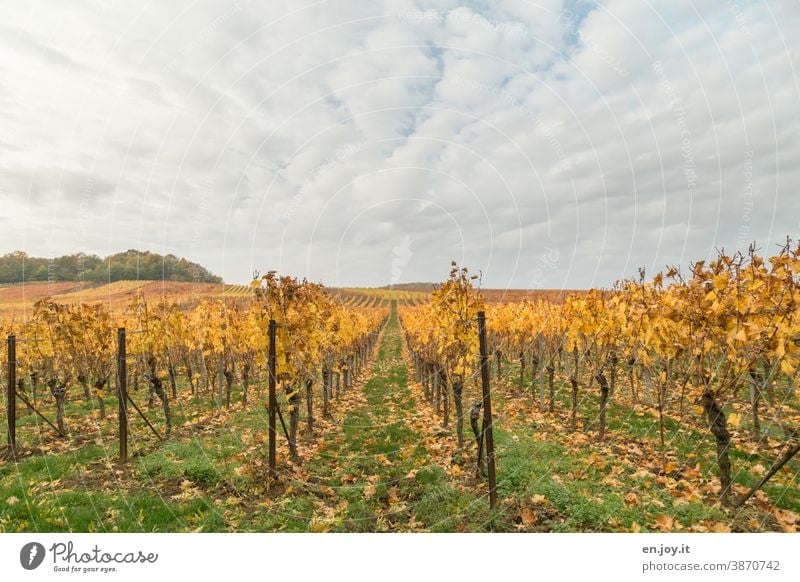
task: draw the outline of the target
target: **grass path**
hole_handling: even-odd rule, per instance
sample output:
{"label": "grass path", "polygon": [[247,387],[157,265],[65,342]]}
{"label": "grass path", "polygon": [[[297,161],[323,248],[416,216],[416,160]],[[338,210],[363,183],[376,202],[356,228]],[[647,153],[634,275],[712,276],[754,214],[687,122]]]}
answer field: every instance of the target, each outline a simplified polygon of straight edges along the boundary
{"label": "grass path", "polygon": [[435,421],[420,410],[408,383],[408,370],[402,354],[401,336],[397,316],[394,312],[384,332],[369,380],[361,387],[363,401],[344,417],[340,430],[330,435],[291,484],[292,492],[275,502],[269,529],[300,531],[314,530],[325,531],[449,531],[480,528],[486,518],[485,501],[475,495],[471,487],[461,486],[450,478],[447,464],[437,462],[437,451],[446,449],[443,441],[453,439],[448,435],[429,431]]}

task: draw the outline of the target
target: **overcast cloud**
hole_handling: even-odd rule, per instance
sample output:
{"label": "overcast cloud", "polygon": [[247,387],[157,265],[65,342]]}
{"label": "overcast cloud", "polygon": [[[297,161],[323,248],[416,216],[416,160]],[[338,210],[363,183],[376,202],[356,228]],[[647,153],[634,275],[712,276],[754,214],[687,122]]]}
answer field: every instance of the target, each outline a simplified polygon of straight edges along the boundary
{"label": "overcast cloud", "polygon": [[0,250],[51,256],[79,251],[101,254],[135,248],[186,255],[232,282],[248,282],[253,269],[274,269],[335,285],[382,285],[390,282],[442,280],[452,258],[483,271],[487,287],[566,287],[609,286],[615,279],[709,256],[719,246],[734,250],[754,239],[768,252],[787,235],[800,235],[800,79],[800,5],[795,1],[600,2],[315,1],[219,2],[2,2],[0,8]]}

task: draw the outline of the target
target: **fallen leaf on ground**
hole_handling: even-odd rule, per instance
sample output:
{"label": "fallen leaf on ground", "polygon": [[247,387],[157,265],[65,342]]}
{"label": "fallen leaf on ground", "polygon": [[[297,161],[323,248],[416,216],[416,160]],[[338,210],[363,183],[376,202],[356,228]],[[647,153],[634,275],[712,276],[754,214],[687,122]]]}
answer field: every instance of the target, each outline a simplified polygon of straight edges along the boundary
{"label": "fallen leaf on ground", "polygon": [[673,530],[675,523],[675,521],[673,517],[666,515],[661,515],[656,518],[654,528],[664,532],[668,532]]}
{"label": "fallen leaf on ground", "polygon": [[537,516],[530,508],[526,507],[521,510],[521,515],[522,521],[525,526],[530,526],[534,525],[537,521]]}

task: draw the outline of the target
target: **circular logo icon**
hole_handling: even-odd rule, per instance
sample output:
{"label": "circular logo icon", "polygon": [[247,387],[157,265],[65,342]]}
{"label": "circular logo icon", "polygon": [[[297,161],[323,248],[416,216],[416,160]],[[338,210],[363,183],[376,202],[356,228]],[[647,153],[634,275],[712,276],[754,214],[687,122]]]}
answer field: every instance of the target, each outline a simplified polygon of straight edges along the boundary
{"label": "circular logo icon", "polygon": [[23,546],[20,552],[20,562],[23,568],[27,570],[33,570],[41,565],[45,557],[45,549],[43,545],[37,542],[30,542]]}

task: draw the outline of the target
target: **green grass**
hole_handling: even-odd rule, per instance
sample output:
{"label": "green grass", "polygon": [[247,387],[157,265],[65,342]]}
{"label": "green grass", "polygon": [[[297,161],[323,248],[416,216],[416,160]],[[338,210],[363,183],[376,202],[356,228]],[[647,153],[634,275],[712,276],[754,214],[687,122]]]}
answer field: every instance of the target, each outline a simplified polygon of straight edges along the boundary
{"label": "green grass", "polygon": [[[665,420],[665,439],[667,455],[678,464],[694,465],[698,463],[704,479],[715,480],[717,474],[715,444],[712,435],[702,427],[702,419],[694,419],[681,423],[668,416]],[[642,415],[612,399],[607,407],[607,425],[609,444],[619,440],[648,442],[660,446],[659,427],[656,409],[647,414]],[[761,478],[753,472],[753,467],[759,464],[768,469],[777,457],[778,452],[763,449],[753,453],[741,447],[749,440],[750,423],[744,421],[734,435],[733,445],[729,452],[733,466],[734,482],[749,488]],[[782,484],[775,480],[767,483],[762,489],[776,505],[800,513],[800,489],[796,485],[796,478],[800,470],[800,462],[796,459],[782,470],[791,478]],[[596,385],[590,388],[582,381],[578,401],[578,419],[584,426],[583,431],[592,437],[596,434],[599,403],[599,391]],[[501,390],[497,385],[497,377],[493,374],[495,397],[501,400],[518,397],[509,395],[511,389],[519,393],[519,367],[517,363],[503,360]],[[556,390],[556,410],[565,415],[571,410],[571,387],[565,382],[557,378],[555,382]],[[716,519],[721,515],[718,510],[704,512],[698,507],[681,507],[681,515],[685,512],[688,519],[697,513],[704,515],[703,519]],[[531,375],[527,373],[525,379],[525,398],[531,398]],[[573,450],[568,452],[569,456],[580,462],[580,453]],[[524,442],[523,433],[514,428],[514,433]],[[627,390],[624,384],[618,390]],[[538,399],[538,383],[535,391]]]}

